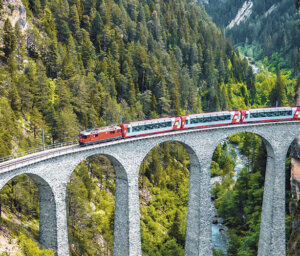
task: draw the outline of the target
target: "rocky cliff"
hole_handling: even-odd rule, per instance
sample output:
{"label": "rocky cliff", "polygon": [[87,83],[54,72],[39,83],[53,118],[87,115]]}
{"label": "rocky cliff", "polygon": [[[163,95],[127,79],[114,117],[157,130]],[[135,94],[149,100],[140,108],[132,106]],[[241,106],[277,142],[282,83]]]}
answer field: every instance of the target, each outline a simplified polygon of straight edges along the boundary
{"label": "rocky cliff", "polygon": [[287,255],[293,256],[300,255],[300,137],[299,135],[292,145],[291,153],[292,161],[291,184],[292,196],[292,200],[290,205],[290,209],[292,220],[292,232],[290,238],[288,242],[287,251]]}
{"label": "rocky cliff", "polygon": [[19,23],[21,30],[23,33],[29,28],[29,24],[26,19],[26,10],[21,0],[0,0],[0,28],[2,28],[7,17],[10,21],[13,27],[18,23]]}

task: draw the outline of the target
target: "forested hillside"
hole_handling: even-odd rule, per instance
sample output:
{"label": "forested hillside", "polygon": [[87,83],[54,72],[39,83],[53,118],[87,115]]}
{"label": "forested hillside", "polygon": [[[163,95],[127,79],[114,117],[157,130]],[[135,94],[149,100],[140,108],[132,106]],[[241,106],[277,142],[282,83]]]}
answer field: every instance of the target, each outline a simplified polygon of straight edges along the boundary
{"label": "forested hillside", "polygon": [[[222,33],[213,25],[205,11],[192,2],[184,1],[157,2],[151,1],[69,1],[52,1],[48,2],[32,1],[24,1],[30,26],[26,35],[22,34],[18,25],[13,28],[7,18],[2,29],[1,82],[1,109],[6,109],[3,118],[8,115],[10,124],[6,124],[2,131],[11,131],[9,136],[0,137],[0,145],[6,145],[1,151],[2,157],[13,151],[13,137],[19,136],[19,146],[26,148],[33,146],[42,126],[46,128],[48,138],[54,142],[73,139],[80,129],[119,122],[121,114],[125,121],[169,115],[198,110],[208,111],[228,108],[227,104],[232,107],[242,107],[248,104],[247,98],[238,106],[231,104],[231,94],[225,100],[227,84],[233,85],[240,83],[244,96],[253,91],[255,80],[250,67],[236,54],[230,41],[224,40]],[[17,132],[18,121],[22,120],[23,132]]]}
{"label": "forested hillside", "polygon": [[[133,120],[139,120],[188,113],[291,104],[294,100],[296,81],[281,71],[276,75],[265,71],[255,77],[246,59],[242,59],[235,49],[231,40],[225,39],[222,31],[215,26],[203,8],[196,1],[182,0],[163,1],[155,0],[71,0],[67,1],[59,0],[0,0],[0,63],[0,157],[39,146],[41,142],[41,128],[45,129],[47,144],[75,139],[79,131],[88,128]],[[184,246],[188,172],[189,164],[188,157],[182,146],[167,144],[153,150],[149,155],[141,171],[140,188],[142,247],[145,255],[182,255]],[[111,165],[102,157],[95,157],[80,164],[70,180],[68,187],[68,219],[70,250],[73,255],[111,255],[113,239],[112,235],[114,203],[114,175]],[[14,237],[22,231],[28,237],[37,238],[38,192],[29,178],[19,177],[9,183],[1,192],[1,205],[6,217],[2,219],[1,227],[10,227],[9,212],[35,222],[35,227],[24,230],[18,227],[10,235]],[[37,250],[24,255],[47,255]],[[19,247],[32,248],[29,242]],[[18,14],[22,16],[22,22],[16,22]],[[162,202],[167,206],[163,212],[161,207]],[[244,229],[249,231],[249,226],[245,225]]]}
{"label": "forested hillside", "polygon": [[258,60],[263,60],[265,57],[265,63],[274,69],[272,70],[287,68],[292,70],[293,76],[297,76],[300,70],[300,54],[299,50],[300,46],[300,34],[299,27],[300,21],[294,1],[290,0],[226,0],[222,1],[216,0],[209,0],[205,6],[207,11],[212,17],[214,22],[219,26],[223,27],[226,31],[226,35],[231,37],[235,44],[245,47],[245,53]]}

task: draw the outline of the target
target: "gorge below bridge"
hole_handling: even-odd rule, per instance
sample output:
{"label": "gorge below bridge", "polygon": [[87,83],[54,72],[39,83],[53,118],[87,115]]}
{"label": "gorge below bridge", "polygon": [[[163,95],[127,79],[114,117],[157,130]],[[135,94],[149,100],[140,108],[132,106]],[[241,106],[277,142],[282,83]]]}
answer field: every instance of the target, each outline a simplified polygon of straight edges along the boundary
{"label": "gorge below bridge", "polygon": [[47,248],[53,248],[58,256],[64,256],[69,255],[68,233],[66,207],[66,197],[67,185],[72,174],[78,164],[89,157],[95,155],[104,155],[112,162],[116,175],[114,238],[113,256],[142,256],[140,228],[139,191],[138,184],[139,170],[147,154],[156,146],[165,142],[179,142],[184,146],[189,154],[190,160],[189,192],[185,250],[185,256],[212,256],[211,225],[211,201],[210,168],[213,154],[217,146],[224,141],[231,135],[243,132],[253,133],[261,137],[265,145],[267,153],[267,160],[260,231],[258,256],[286,256],[285,225],[285,163],[288,151],[293,141],[300,133],[300,121],[282,121],[276,122],[243,124],[187,130],[183,130],[141,137],[132,138],[83,147],[76,145],[48,150],[0,163],[0,190],[8,182],[15,177],[22,174],[27,174],[36,184],[39,190],[40,212],[39,218],[40,232],[40,243]]}

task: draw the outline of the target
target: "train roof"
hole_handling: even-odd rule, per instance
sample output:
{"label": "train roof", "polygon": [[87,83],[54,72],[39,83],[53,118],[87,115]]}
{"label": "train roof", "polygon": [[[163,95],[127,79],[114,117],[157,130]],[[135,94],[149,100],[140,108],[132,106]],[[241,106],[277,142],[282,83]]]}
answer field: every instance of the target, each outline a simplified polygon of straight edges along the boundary
{"label": "train roof", "polygon": [[171,117],[163,117],[155,119],[145,120],[136,121],[124,123],[126,125],[138,124],[147,123],[151,123],[157,121],[169,120],[172,119],[177,118],[177,116],[173,116]]}
{"label": "train roof", "polygon": [[117,125],[110,125],[112,126],[97,127],[99,128],[88,129],[81,132],[80,133],[80,134],[85,135],[95,134],[100,132],[109,131],[120,129],[121,129],[121,127]]}
{"label": "train roof", "polygon": [[206,115],[219,114],[217,115],[222,114],[226,114],[234,112],[237,112],[237,110],[227,110],[229,111],[214,112],[209,112],[205,113],[207,112],[199,113],[191,114],[187,115],[183,115],[187,117],[188,116],[193,116],[202,115]]}
{"label": "train roof", "polygon": [[287,109],[289,110],[294,107],[286,106],[288,107],[275,107],[263,108],[251,109],[247,109],[247,111],[255,112],[259,111],[263,111],[278,110],[285,110]]}

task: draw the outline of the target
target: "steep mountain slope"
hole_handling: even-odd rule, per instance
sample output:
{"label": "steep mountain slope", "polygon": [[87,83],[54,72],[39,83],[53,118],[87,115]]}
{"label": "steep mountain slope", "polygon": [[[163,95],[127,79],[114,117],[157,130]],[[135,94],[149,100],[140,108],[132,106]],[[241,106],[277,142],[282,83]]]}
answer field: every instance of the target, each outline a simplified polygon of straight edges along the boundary
{"label": "steep mountain slope", "polygon": [[288,0],[226,0],[222,1],[216,0],[210,0],[205,5],[206,10],[212,16],[215,23],[226,30],[226,35],[232,37],[234,43],[244,46],[249,45],[253,47],[247,52],[259,61],[267,57],[269,62],[273,62],[275,68],[287,68],[291,69],[296,77],[300,69],[300,51],[299,53],[300,43],[299,18],[295,6],[295,2]]}
{"label": "steep mountain slope", "polygon": [[[234,104],[231,94],[225,94],[226,84],[237,85],[244,88],[242,92],[254,97],[254,76],[246,61],[239,58],[229,40],[225,40],[220,30],[216,28],[205,11],[192,1],[140,1],[134,0],[112,1],[105,0],[91,1],[67,1],[55,0],[47,2],[23,0],[28,24],[26,32],[22,33],[22,20],[14,23],[10,11],[1,12],[1,20],[5,20],[1,32],[0,43],[3,47],[0,52],[0,105],[8,111],[1,114],[0,119],[9,118],[10,122],[3,123],[0,136],[0,156],[4,156],[19,149],[36,146],[40,136],[41,127],[45,127],[48,143],[75,138],[80,129],[119,122],[121,115],[125,121],[191,112],[199,110],[208,111],[234,107],[240,108],[248,105],[249,99],[241,96],[239,105]],[[1,0],[3,10],[19,10],[19,0]],[[7,131],[11,131],[9,136],[3,136]],[[14,141],[24,141],[15,146]],[[24,136],[31,139],[23,140]],[[13,112],[7,117],[9,111]]]}

